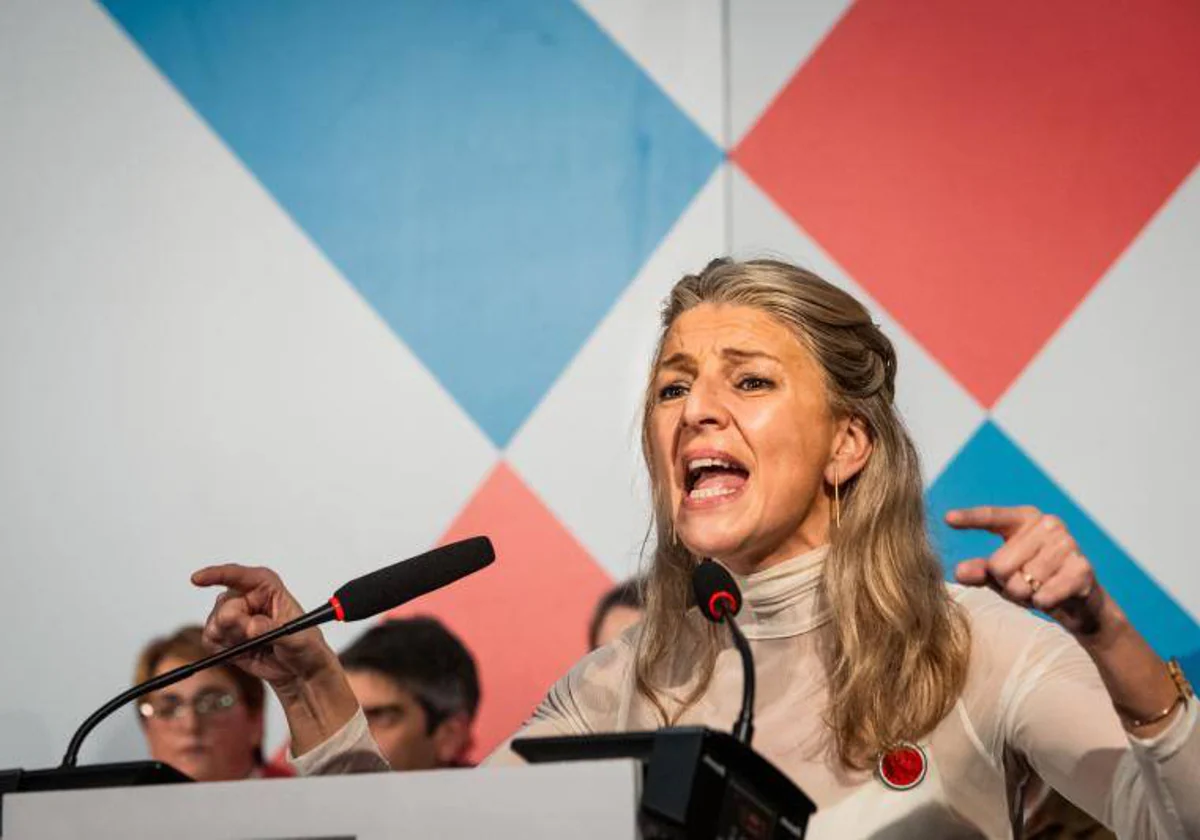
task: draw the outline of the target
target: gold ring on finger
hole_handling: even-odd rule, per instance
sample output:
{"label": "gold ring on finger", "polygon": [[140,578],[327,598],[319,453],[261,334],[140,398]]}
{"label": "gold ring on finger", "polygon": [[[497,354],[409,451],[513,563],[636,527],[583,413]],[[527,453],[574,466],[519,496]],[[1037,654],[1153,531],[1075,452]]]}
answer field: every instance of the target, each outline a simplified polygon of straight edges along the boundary
{"label": "gold ring on finger", "polygon": [[1041,582],[1024,569],[1021,569],[1021,574],[1023,578],[1034,594],[1040,589]]}

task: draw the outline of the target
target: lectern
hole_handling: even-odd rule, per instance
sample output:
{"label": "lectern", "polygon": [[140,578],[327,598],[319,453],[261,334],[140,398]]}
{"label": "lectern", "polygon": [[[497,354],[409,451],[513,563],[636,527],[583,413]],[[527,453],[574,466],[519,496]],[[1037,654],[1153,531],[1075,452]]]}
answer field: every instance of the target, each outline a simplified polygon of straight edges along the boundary
{"label": "lectern", "polygon": [[7,794],[3,803],[3,840],[160,840],[344,840],[506,838],[517,840],[632,840],[638,837],[636,819],[641,792],[641,766],[631,759],[564,764],[319,777]]}

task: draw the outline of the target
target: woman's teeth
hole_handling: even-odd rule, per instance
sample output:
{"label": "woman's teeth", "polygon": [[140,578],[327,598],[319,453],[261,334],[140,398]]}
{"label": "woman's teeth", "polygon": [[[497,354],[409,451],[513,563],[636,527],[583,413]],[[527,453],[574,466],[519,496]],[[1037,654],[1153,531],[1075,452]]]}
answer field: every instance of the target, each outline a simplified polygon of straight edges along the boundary
{"label": "woman's teeth", "polygon": [[729,469],[739,468],[735,464],[721,459],[713,458],[698,458],[690,461],[687,465],[688,469],[692,471],[708,467],[715,467]]}
{"label": "woman's teeth", "polygon": [[701,488],[693,490],[688,494],[690,499],[697,500],[728,495],[736,492],[736,488],[724,487],[713,487],[709,488]]}

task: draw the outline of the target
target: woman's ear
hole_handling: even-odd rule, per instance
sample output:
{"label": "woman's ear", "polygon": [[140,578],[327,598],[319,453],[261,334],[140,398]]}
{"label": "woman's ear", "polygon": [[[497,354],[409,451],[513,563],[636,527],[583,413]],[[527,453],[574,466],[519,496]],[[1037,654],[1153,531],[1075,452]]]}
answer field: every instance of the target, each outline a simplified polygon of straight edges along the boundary
{"label": "woman's ear", "polygon": [[825,480],[830,484],[844,484],[859,473],[867,463],[873,450],[873,441],[864,421],[855,415],[839,421],[839,428],[834,437],[830,460],[825,470]]}

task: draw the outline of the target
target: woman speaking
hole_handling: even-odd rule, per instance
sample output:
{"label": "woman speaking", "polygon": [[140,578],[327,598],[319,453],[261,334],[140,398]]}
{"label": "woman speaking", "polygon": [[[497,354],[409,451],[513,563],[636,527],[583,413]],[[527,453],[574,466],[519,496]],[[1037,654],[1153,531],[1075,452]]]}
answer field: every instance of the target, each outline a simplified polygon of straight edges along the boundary
{"label": "woman speaking", "polygon": [[[702,558],[714,558],[734,574],[745,598],[740,623],[755,653],[759,674],[756,748],[784,772],[820,807],[809,836],[817,838],[896,836],[998,838],[1019,837],[1022,783],[1034,773],[1125,838],[1200,837],[1200,740],[1190,688],[1176,666],[1157,657],[1094,576],[1092,568],[1060,521],[1031,508],[976,508],[950,513],[950,526],[990,530],[1005,541],[993,555],[959,564],[956,585],[946,585],[927,534],[918,456],[894,406],[896,360],[892,346],[856,299],[807,271],[776,261],[718,261],[676,283],[664,307],[662,332],[645,397],[642,442],[653,491],[656,544],[647,582],[646,619],[615,642],[591,654],[554,685],[521,735],[574,734],[686,725],[728,726],[740,706],[741,664],[724,635],[689,606],[691,572]],[[385,767],[335,657],[315,629],[283,640],[243,666],[270,682],[287,714],[297,766],[304,774]],[[225,648],[301,615],[299,606],[271,571],[226,564],[196,572],[195,584],[226,586],[205,626],[206,643]],[[503,746],[491,761],[517,761]]]}

